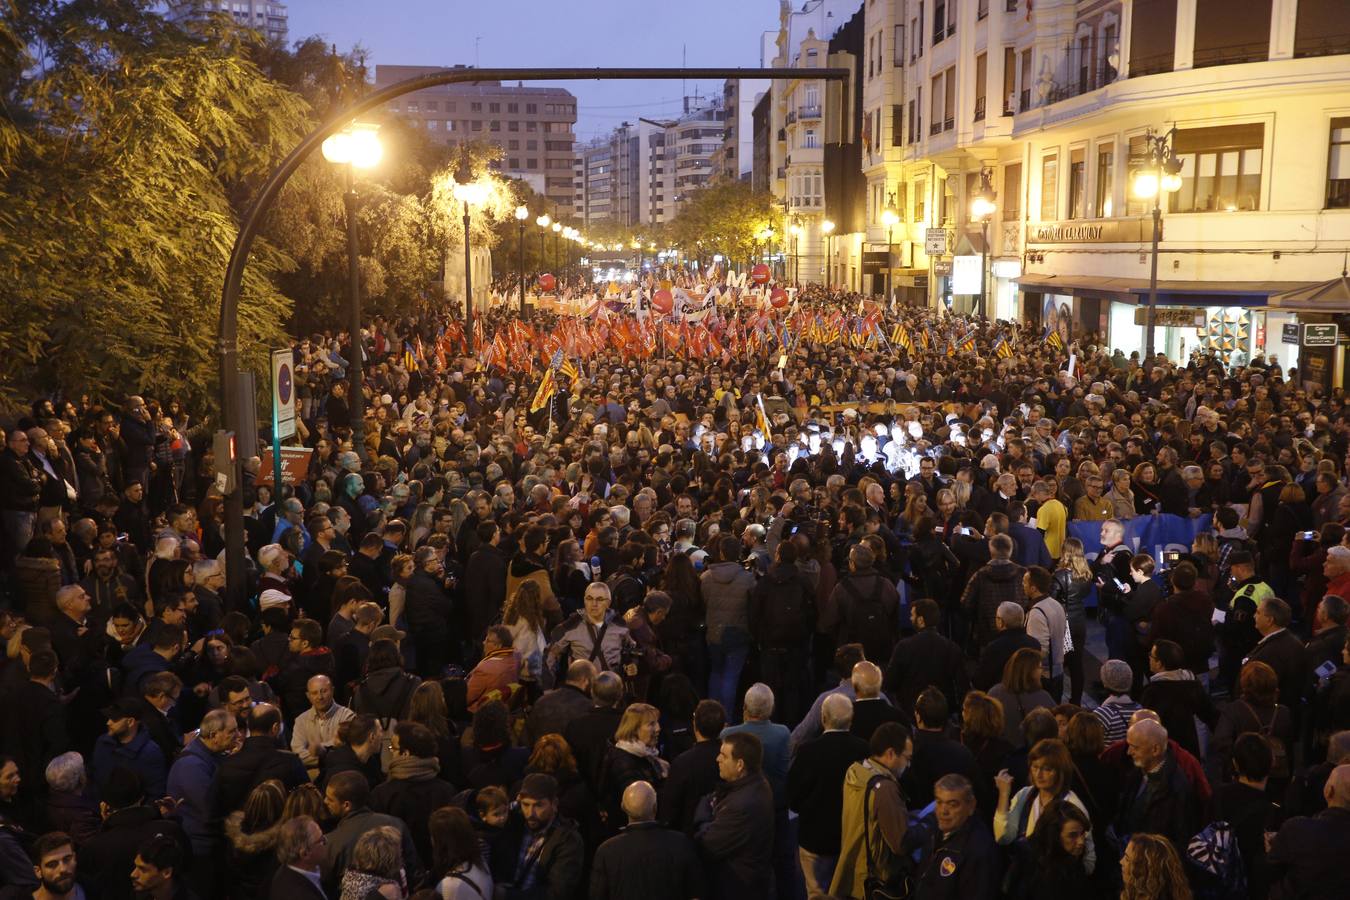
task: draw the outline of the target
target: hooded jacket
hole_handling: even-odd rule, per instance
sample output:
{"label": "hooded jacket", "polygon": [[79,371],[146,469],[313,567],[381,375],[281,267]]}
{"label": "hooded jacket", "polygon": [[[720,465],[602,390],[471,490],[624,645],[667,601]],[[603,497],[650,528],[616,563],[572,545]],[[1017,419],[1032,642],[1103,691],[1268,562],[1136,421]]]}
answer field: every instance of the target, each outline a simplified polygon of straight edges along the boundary
{"label": "hooded jacket", "polygon": [[1025,607],[1025,595],[1023,590],[1022,579],[1025,569],[1008,559],[994,559],[974,573],[961,598],[961,607],[975,619],[975,641],[982,646],[989,642],[996,634],[995,620],[998,606],[1004,601],[1013,601]]}
{"label": "hooded jacket", "polygon": [[[873,876],[889,885],[896,880],[902,860],[899,850],[907,829],[907,811],[896,775],[869,757],[851,765],[845,775],[843,785],[842,828],[839,855],[829,892],[832,897],[864,897],[864,884],[871,870]],[[864,801],[870,785],[870,797],[866,797],[869,815],[864,819]],[[869,842],[871,850],[870,862],[867,852]]]}
{"label": "hooded jacket", "polygon": [[756,582],[755,576],[741,566],[740,562],[722,562],[711,564],[699,579],[706,610],[707,641],[716,645],[722,642],[724,629],[734,627],[749,632],[749,601]]}
{"label": "hooded jacket", "polygon": [[278,867],[275,851],[280,834],[281,822],[255,832],[243,832],[244,813],[236,810],[224,819],[224,833],[229,845],[230,896],[236,898],[259,897],[267,895],[266,889]]}
{"label": "hooded jacket", "polygon": [[420,678],[394,666],[372,671],[359,684],[353,692],[351,708],[355,713],[368,715],[381,719],[387,726],[388,720],[397,719],[403,716],[409,699],[421,682]]}

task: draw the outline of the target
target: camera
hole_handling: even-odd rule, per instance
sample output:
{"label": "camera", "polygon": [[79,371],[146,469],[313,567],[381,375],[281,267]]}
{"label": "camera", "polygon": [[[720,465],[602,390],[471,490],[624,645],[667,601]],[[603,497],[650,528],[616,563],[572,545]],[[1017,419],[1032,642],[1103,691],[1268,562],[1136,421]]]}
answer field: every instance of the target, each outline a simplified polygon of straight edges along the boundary
{"label": "camera", "polygon": [[1162,561],[1165,568],[1170,569],[1176,566],[1180,559],[1181,551],[1173,550],[1165,550],[1162,554]]}

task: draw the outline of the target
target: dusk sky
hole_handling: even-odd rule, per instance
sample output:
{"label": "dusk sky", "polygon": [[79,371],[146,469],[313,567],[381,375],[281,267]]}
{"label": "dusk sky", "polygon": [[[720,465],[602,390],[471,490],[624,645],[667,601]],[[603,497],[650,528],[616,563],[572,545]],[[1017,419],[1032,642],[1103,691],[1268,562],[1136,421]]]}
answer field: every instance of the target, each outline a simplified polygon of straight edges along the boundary
{"label": "dusk sky", "polygon": [[[481,3],[458,0],[288,0],[290,37],[293,41],[316,33],[345,51],[359,43],[369,51],[371,64],[443,65],[475,64],[475,38],[480,67],[553,66],[680,66],[683,49],[689,66],[759,66],[759,40],[764,31],[778,28],[778,0],[563,0],[490,0]],[[578,98],[577,140],[586,141],[638,116],[667,117],[680,112],[681,86],[678,81],[589,82],[561,83]],[[721,92],[721,83],[688,83],[686,94]]]}

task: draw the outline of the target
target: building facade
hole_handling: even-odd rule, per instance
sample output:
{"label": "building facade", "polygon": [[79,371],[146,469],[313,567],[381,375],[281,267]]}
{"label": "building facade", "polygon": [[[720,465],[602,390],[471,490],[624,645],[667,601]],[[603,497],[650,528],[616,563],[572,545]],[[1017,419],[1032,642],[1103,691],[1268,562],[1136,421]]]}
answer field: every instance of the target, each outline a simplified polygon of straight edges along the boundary
{"label": "building facade", "polygon": [[269,41],[286,42],[288,35],[288,12],[286,4],[277,0],[175,0],[168,4],[170,18],[179,21],[201,14],[216,12],[229,14],[241,27],[254,29],[263,33]]}
{"label": "building facade", "polygon": [[729,180],[750,180],[754,162],[754,111],[759,100],[770,88],[770,81],[766,79],[729,79],[724,83],[723,106],[725,117],[721,146],[713,159],[714,177]]}
{"label": "building facade", "polygon": [[[978,308],[982,272],[986,312],[993,317],[1072,322],[1077,333],[1096,333],[1127,352],[1142,349],[1152,261],[1153,201],[1135,193],[1141,176],[1156,172],[1148,151],[1164,135],[1180,167],[1175,186],[1162,194],[1157,291],[1168,325],[1158,325],[1154,344],[1176,360],[1200,346],[1240,360],[1256,353],[1276,353],[1286,365],[1297,361],[1297,348],[1278,339],[1291,316],[1265,307],[1273,293],[1337,276],[1350,243],[1350,34],[1340,0],[966,0],[868,0],[863,132],[869,243],[885,242],[885,209],[898,211],[894,280],[898,299],[965,311]],[[993,193],[994,213],[984,222],[972,219],[971,200],[981,191]]]}
{"label": "building facade", "polygon": [[[486,141],[499,147],[504,155],[497,168],[503,176],[523,179],[551,202],[553,215],[571,215],[575,202],[575,147],[576,98],[565,89],[505,85],[495,81],[443,85],[407,94],[390,102],[386,109],[423,131],[436,143],[453,146],[465,141]],[[407,79],[441,71],[441,67],[382,65],[376,67],[377,90]]]}

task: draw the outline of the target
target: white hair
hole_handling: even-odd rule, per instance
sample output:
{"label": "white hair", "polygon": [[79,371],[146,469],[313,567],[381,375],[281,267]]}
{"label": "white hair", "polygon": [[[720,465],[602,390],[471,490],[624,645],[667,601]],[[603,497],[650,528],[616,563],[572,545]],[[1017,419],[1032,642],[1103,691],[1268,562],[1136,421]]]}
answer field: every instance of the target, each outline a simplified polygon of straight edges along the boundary
{"label": "white hair", "polygon": [[755,683],[746,691],[744,703],[744,710],[746,717],[761,720],[768,719],[772,714],[774,707],[775,699],[772,689],[765,683]]}
{"label": "white hair", "polygon": [[86,785],[87,778],[84,760],[80,753],[71,751],[57,756],[50,761],[45,770],[45,778],[51,790],[64,793],[80,793]]}
{"label": "white hair", "polygon": [[853,702],[844,693],[831,693],[822,701],[821,714],[823,727],[828,730],[847,730],[851,726],[853,718]]}

